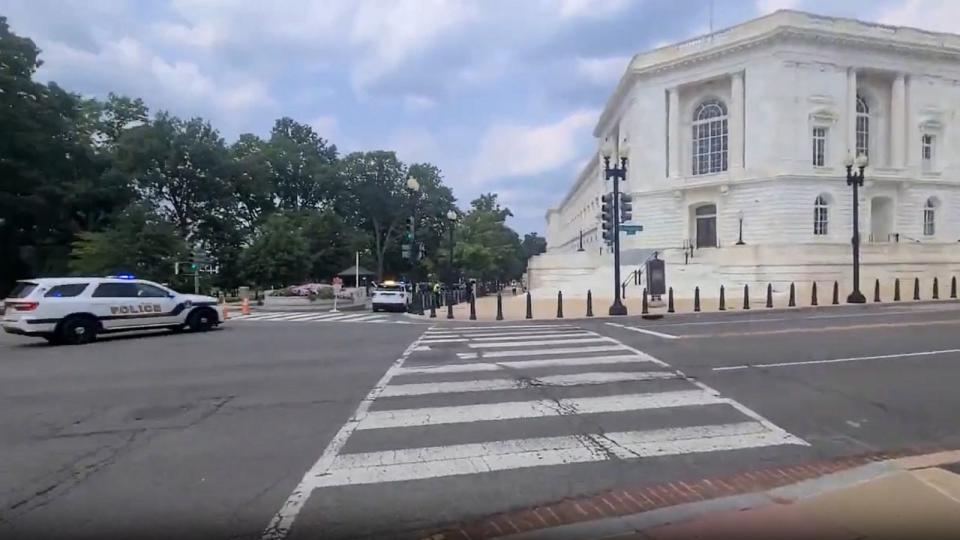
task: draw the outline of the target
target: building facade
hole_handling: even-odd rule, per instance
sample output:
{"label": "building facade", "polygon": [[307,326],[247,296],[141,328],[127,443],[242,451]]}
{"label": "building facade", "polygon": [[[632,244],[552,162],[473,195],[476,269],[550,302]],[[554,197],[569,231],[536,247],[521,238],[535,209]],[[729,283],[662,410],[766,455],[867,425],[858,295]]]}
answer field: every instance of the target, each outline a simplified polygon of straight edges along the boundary
{"label": "building facade", "polygon": [[[675,264],[683,257],[709,266],[700,273],[740,277],[739,282],[784,281],[788,272],[817,279],[846,279],[852,233],[852,193],[845,180],[845,160],[859,154],[867,155],[866,182],[860,193],[860,226],[866,264],[894,273],[904,265],[929,263],[927,271],[947,273],[960,266],[960,36],[783,10],[719,32],[635,56],[606,105],[594,131],[598,152],[605,145],[628,158],[628,179],[620,188],[634,196],[634,223],[644,226],[643,233],[621,237],[621,249],[628,254],[657,250]],[[560,287],[571,274],[604,279],[612,262],[600,238],[599,197],[611,188],[603,179],[602,160],[595,156],[582,171],[561,203],[547,212],[547,254],[531,262],[531,287]]]}

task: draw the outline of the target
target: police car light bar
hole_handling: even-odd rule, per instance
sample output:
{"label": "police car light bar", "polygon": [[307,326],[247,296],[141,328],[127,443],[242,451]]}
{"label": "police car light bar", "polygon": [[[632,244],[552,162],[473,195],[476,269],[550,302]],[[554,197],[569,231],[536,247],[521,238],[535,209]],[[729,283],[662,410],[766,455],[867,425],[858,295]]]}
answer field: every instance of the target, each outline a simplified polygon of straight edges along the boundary
{"label": "police car light bar", "polygon": [[120,274],[118,275],[114,275],[106,276],[107,278],[114,279],[129,280],[133,280],[137,278],[134,275],[130,274]]}

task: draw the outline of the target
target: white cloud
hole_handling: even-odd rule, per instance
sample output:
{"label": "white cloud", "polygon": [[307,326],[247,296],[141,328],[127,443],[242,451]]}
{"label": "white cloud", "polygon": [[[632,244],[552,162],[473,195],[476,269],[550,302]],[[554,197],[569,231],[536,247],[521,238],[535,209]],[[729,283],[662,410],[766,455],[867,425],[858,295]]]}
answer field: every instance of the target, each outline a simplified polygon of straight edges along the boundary
{"label": "white cloud", "polygon": [[[559,14],[564,18],[586,17],[601,18],[611,16],[625,9],[633,0],[559,0],[560,7]],[[557,0],[546,0],[552,4]]]}
{"label": "white cloud", "polygon": [[584,136],[588,135],[599,114],[598,110],[579,110],[554,123],[542,125],[503,124],[491,126],[482,138],[476,158],[468,174],[468,181],[476,186],[496,179],[539,174],[557,169],[577,158],[579,144]]}
{"label": "white cloud", "polygon": [[611,56],[613,57],[593,58],[578,58],[576,61],[576,71],[580,75],[593,84],[605,87],[611,87],[616,84],[625,71],[631,59],[631,56]]}
{"label": "white cloud", "polygon": [[796,9],[800,3],[800,0],[755,0],[755,9],[759,15],[764,15],[782,9]]}
{"label": "white cloud", "polygon": [[404,108],[409,112],[415,112],[430,109],[436,106],[436,101],[430,97],[411,94],[404,96],[403,101]]}
{"label": "white cloud", "polygon": [[955,33],[960,33],[960,3],[955,0],[905,0],[900,5],[888,8],[882,12],[878,18],[879,22],[892,25],[914,27],[932,31]]}
{"label": "white cloud", "polygon": [[333,139],[335,134],[338,133],[339,123],[338,119],[334,116],[330,115],[321,115],[309,121],[308,124],[322,137],[326,139]]}

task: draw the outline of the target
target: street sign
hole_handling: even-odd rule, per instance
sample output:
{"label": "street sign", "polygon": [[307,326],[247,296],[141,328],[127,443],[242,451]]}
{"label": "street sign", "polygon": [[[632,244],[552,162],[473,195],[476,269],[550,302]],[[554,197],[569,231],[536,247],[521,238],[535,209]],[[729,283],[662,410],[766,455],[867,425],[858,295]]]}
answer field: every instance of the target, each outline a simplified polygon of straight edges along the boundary
{"label": "street sign", "polygon": [[620,224],[620,230],[624,232],[628,235],[634,235],[638,232],[643,232],[643,225],[632,225]]}

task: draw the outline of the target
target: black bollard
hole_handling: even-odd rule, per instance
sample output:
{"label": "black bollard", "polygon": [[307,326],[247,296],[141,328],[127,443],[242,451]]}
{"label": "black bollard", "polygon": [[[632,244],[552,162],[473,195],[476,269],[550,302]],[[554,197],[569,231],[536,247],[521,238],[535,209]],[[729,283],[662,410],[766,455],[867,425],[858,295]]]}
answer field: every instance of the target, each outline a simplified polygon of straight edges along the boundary
{"label": "black bollard", "polygon": [[920,287],[919,278],[915,278],[915,284],[914,289],[913,300],[917,301],[920,300]]}
{"label": "black bollard", "polygon": [[875,282],[874,297],[874,302],[879,302],[881,301],[880,292],[880,285],[878,277]]}
{"label": "black bollard", "polygon": [[788,307],[794,307],[796,306],[795,289],[795,284],[791,282],[790,287],[789,296]]}
{"label": "black bollard", "polygon": [[726,310],[725,303],[725,290],[723,285],[720,286],[719,310],[720,311],[724,311]]}
{"label": "black bollard", "polygon": [[497,297],[497,309],[496,320],[500,321],[504,319],[503,315],[502,304],[502,297],[500,292],[498,290]]}
{"label": "black bollard", "polygon": [[475,299],[475,295],[471,294],[469,299],[470,305],[470,311],[469,320],[476,320],[476,312]]}
{"label": "black bollard", "polygon": [[429,317],[431,318],[435,318],[437,317],[436,310],[436,302],[434,296],[435,295],[431,295],[430,308],[430,313]]}
{"label": "black bollard", "polygon": [[818,300],[817,283],[813,282],[811,298],[811,306],[818,306]]}
{"label": "black bollard", "polygon": [[525,319],[533,319],[532,308],[532,302],[530,293],[528,290],[526,297],[526,312]]}
{"label": "black bollard", "polygon": [[938,278],[934,277],[932,289],[932,299],[936,300],[939,299],[939,293]]}
{"label": "black bollard", "polygon": [[452,293],[448,291],[446,300],[447,306],[447,312],[446,319],[454,319],[452,298],[451,297]]}
{"label": "black bollard", "polygon": [[642,304],[642,310],[640,314],[645,315],[649,313],[648,306],[648,301],[647,292],[646,288],[643,289]]}
{"label": "black bollard", "polygon": [[833,289],[832,304],[834,305],[838,305],[839,303],[839,286],[837,281],[835,281],[834,284]]}
{"label": "black bollard", "polygon": [[956,299],[957,297],[957,280],[955,276],[954,275],[951,279],[951,287],[950,298],[952,299]]}
{"label": "black bollard", "polygon": [[668,308],[667,312],[670,313],[675,313],[674,302],[674,295],[672,287],[671,286],[668,290]]}
{"label": "black bollard", "polygon": [[586,316],[588,317],[592,317],[594,316],[593,312],[592,301],[592,294],[591,290],[588,290],[587,297],[587,307]]}
{"label": "black bollard", "polygon": [[750,308],[749,293],[749,288],[747,284],[745,284],[744,286],[743,309],[745,310],[749,310]]}
{"label": "black bollard", "polygon": [[773,308],[772,289],[772,284],[768,284],[767,290],[766,303],[766,308]]}
{"label": "black bollard", "polygon": [[895,278],[894,297],[894,301],[898,303],[901,299],[900,288],[900,282],[899,278]]}
{"label": "black bollard", "polygon": [[694,312],[699,312],[701,311],[700,302],[700,291],[698,285],[696,288],[695,286],[694,305]]}
{"label": "black bollard", "polygon": [[562,303],[563,299],[562,295],[562,291],[558,291],[557,300],[557,313],[556,317],[561,319],[563,318],[563,314]]}

